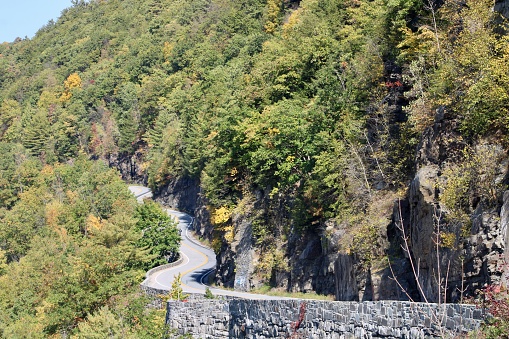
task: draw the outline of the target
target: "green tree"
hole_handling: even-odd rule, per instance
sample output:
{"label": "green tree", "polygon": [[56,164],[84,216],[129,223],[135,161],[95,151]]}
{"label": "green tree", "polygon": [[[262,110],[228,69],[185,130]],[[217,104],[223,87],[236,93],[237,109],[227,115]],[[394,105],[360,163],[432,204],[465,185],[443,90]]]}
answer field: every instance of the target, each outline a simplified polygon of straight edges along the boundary
{"label": "green tree", "polygon": [[145,201],[145,203],[138,206],[136,210],[136,216],[138,220],[135,227],[141,232],[141,237],[137,242],[137,246],[141,248],[148,248],[151,254],[155,257],[148,268],[167,263],[169,261],[174,261],[178,256],[178,252],[181,238],[175,222],[157,203],[150,201]]}
{"label": "green tree", "polygon": [[183,292],[181,279],[181,275],[179,272],[174,278],[171,289],[169,293],[169,297],[173,300],[180,301],[184,300],[188,298],[188,295]]}
{"label": "green tree", "polygon": [[39,156],[51,163],[55,160],[54,155],[54,137],[51,132],[51,126],[47,114],[42,110],[38,110],[24,125],[24,134],[22,138],[22,142],[25,147],[30,150],[31,154],[35,156]]}
{"label": "green tree", "polygon": [[4,274],[7,268],[8,267],[7,262],[6,252],[0,249],[0,276]]}
{"label": "green tree", "polygon": [[118,104],[113,107],[115,114],[116,125],[118,126],[119,134],[118,144],[120,151],[131,153],[133,152],[135,143],[137,142],[138,132],[141,117],[138,105],[137,91],[138,91],[137,85],[129,82],[125,84],[119,89],[118,100]]}
{"label": "green tree", "polygon": [[205,298],[208,299],[213,299],[215,298],[209,287],[207,286],[205,290]]}
{"label": "green tree", "polygon": [[89,316],[86,322],[83,322],[78,325],[78,332],[75,338],[94,338],[98,339],[103,338],[135,338],[133,334],[128,333],[128,329],[122,322],[113,312],[109,310],[108,306],[105,306],[95,313]]}
{"label": "green tree", "polygon": [[7,138],[13,131],[8,132],[9,129],[15,127],[16,121],[20,119],[22,110],[20,105],[17,101],[8,99],[2,102],[0,106],[0,121],[1,125],[0,130],[0,136],[3,140]]}

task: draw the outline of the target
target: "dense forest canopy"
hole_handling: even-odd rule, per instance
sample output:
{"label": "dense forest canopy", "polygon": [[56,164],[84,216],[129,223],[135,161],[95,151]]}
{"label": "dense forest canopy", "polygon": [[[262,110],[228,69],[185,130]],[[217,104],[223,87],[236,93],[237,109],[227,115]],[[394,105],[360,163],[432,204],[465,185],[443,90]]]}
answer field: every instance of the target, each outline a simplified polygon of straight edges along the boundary
{"label": "dense forest canopy", "polygon": [[[179,241],[177,229],[167,215],[154,203],[139,206],[115,170],[110,169],[102,162],[92,162],[80,156],[68,163],[42,164],[40,160],[31,156],[19,146],[1,143],[3,154],[2,175],[9,179],[3,182],[0,235],[0,336],[9,338],[38,337],[59,333],[65,336],[76,330],[77,325],[95,311],[98,322],[114,317],[117,323],[108,320],[108,326],[118,326],[114,330],[141,336],[153,337],[163,325],[161,315],[155,312],[144,314],[144,307],[147,302],[140,294],[139,283],[146,270],[165,261],[164,256],[172,251],[176,251]],[[149,230],[142,233],[149,220],[163,228],[157,235]],[[87,325],[81,325],[79,333],[86,337]],[[150,323],[155,317],[161,322],[155,328]],[[143,328],[135,328],[142,323],[146,323]]]}
{"label": "dense forest canopy", "polygon": [[[153,218],[164,218],[154,205],[141,211],[118,177],[101,162],[113,156],[127,157],[141,153],[149,184],[156,192],[176,176],[198,178],[217,229],[213,245],[231,240],[229,217],[250,193],[260,189],[270,198],[292,201],[285,232],[317,232],[328,218],[358,226],[347,235],[349,250],[358,253],[367,266],[380,252],[374,244],[388,218],[380,213],[380,200],[400,195],[415,171],[413,162],[420,135],[441,114],[456,119],[464,146],[463,155],[472,177],[458,177],[458,181],[476,177],[473,144],[486,137],[507,148],[509,93],[509,48],[503,18],[491,10],[492,1],[352,0],[80,0],[38,31],[35,38],[0,44],[0,306],[0,336],[22,337],[29,328],[37,328],[42,335],[88,331],[111,316],[119,327],[131,325],[129,332],[140,330],[140,324],[123,322],[117,319],[143,319],[122,308],[114,296],[126,296],[139,281],[142,270],[161,262],[176,247],[159,248],[160,241],[170,244],[179,236],[173,231],[164,239],[140,239],[141,232]],[[502,188],[487,185],[450,187],[444,201],[460,220],[468,211],[464,202],[474,190],[488,200]],[[276,232],[263,216],[254,221],[256,242],[275,258],[279,253],[273,242]],[[269,272],[281,264],[262,260]]]}

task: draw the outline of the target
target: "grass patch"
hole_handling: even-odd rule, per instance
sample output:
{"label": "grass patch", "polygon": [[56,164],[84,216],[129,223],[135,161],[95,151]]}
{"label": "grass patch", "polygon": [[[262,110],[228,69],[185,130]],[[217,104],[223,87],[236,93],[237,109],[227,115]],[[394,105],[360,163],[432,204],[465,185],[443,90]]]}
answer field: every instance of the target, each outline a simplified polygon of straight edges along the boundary
{"label": "grass patch", "polygon": [[330,295],[321,295],[313,292],[309,293],[297,292],[289,292],[272,287],[268,285],[263,285],[262,287],[252,290],[248,293],[262,294],[271,296],[282,297],[294,298],[299,299],[309,299],[329,301],[334,301],[334,296]]}

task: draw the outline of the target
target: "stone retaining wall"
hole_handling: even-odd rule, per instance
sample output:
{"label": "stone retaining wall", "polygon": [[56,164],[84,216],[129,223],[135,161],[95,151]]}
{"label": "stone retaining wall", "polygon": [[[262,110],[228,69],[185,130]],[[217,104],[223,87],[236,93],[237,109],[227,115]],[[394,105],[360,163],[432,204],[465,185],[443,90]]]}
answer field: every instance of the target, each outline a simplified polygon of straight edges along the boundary
{"label": "stone retaining wall", "polygon": [[183,261],[183,256],[180,252],[179,255],[179,259],[171,263],[166,264],[155,267],[149,270],[145,275],[145,279],[141,284],[142,286],[146,286],[148,281],[149,281],[151,275],[162,270],[180,265]]}
{"label": "stone retaining wall", "polygon": [[222,300],[195,300],[185,302],[168,302],[166,323],[180,335],[189,334],[196,338],[258,338],[307,338],[320,339],[330,338],[334,339],[351,338],[438,338],[475,329],[479,326],[483,318],[482,311],[471,305],[450,304],[440,307],[434,304],[415,303],[398,301],[359,302],[339,302],[308,300],[246,300],[242,299]]}
{"label": "stone retaining wall", "polygon": [[179,253],[179,259],[174,262],[159,266],[155,267],[148,271],[145,275],[145,280],[139,285],[142,291],[149,296],[153,298],[151,302],[147,307],[159,308],[163,308],[163,301],[159,296],[168,294],[169,290],[157,289],[149,286],[148,283],[152,274],[165,269],[168,268],[180,265],[183,261],[183,256]]}

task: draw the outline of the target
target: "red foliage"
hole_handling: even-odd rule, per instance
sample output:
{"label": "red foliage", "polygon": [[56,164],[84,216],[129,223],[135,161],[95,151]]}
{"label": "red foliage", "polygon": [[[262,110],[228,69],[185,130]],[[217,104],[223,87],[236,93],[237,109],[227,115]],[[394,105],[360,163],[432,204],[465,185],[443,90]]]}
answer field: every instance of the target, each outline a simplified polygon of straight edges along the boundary
{"label": "red foliage", "polygon": [[[490,285],[486,286],[481,292],[481,296],[483,300],[483,306],[493,317],[505,322],[509,322],[509,291],[506,286],[509,286],[509,277],[506,276],[507,281],[505,285],[504,284]],[[498,269],[501,272],[505,272],[509,269],[508,265],[503,258],[500,262]]]}
{"label": "red foliage", "polygon": [[509,321],[509,294],[507,290],[500,285],[489,285],[483,289],[482,294],[484,298],[484,304],[487,310],[493,317],[498,318],[505,321]]}
{"label": "red foliage", "polygon": [[300,305],[299,312],[299,316],[297,321],[291,324],[292,334],[290,337],[291,338],[296,338],[297,336],[297,331],[304,320],[305,315],[306,311],[306,303],[304,302],[303,301]]}
{"label": "red foliage", "polygon": [[401,87],[404,85],[398,80],[394,81],[396,82],[387,81],[385,84],[387,88],[396,88]]}

